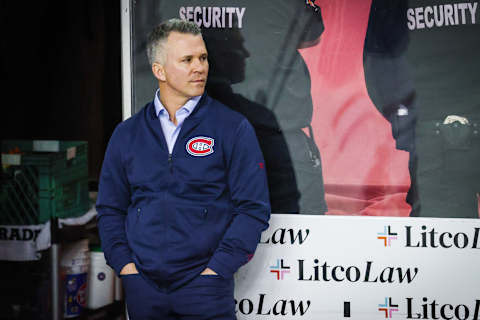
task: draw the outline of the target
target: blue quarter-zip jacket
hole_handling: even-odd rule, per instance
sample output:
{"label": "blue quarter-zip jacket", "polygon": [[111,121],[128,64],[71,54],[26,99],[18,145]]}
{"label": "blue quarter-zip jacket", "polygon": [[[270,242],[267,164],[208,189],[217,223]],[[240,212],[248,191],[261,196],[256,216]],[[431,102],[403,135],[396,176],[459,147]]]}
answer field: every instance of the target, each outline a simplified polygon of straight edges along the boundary
{"label": "blue quarter-zip jacket", "polygon": [[141,111],[118,125],[109,142],[101,172],[97,204],[99,233],[107,262],[118,274],[127,263],[134,262],[141,275],[159,288],[169,291],[176,289],[200,274],[207,266],[224,278],[230,278],[240,266],[246,263],[253,254],[260,239],[261,232],[267,228],[270,209],[264,161],[253,128],[243,116],[204,94],[192,114],[185,121],[170,155],[153,103],[147,104]]}

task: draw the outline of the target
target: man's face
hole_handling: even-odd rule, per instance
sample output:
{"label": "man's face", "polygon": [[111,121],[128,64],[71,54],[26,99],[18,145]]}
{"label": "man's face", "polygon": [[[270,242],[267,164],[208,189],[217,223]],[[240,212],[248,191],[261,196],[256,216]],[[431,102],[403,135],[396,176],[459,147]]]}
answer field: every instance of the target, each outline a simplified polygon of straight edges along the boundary
{"label": "man's face", "polygon": [[207,51],[203,40],[200,35],[185,34],[176,32],[171,32],[167,40],[166,47],[166,56],[165,63],[158,69],[158,73],[155,72],[155,63],[153,69],[155,74],[159,80],[161,91],[161,95],[166,95],[172,98],[186,101],[192,97],[202,95],[205,88],[209,68],[207,57]]}

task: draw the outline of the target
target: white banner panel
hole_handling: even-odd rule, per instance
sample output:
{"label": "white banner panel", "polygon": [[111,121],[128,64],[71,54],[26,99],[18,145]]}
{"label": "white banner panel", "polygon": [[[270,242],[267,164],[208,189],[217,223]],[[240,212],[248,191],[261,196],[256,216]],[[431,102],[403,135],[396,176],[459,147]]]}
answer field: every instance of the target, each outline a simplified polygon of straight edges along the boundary
{"label": "white banner panel", "polygon": [[451,319],[478,319],[480,310],[480,220],[457,219],[357,217],[291,215],[272,215],[269,229],[264,232],[254,258],[236,273],[236,312],[238,319]]}

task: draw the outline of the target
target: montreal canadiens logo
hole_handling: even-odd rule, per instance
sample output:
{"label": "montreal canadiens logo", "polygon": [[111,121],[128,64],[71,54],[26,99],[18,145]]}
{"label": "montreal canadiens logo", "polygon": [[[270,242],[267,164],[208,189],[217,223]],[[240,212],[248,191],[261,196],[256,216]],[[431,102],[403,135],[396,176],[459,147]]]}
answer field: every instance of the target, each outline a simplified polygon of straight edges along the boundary
{"label": "montreal canadiens logo", "polygon": [[214,144],[214,139],[209,137],[199,136],[191,139],[187,142],[186,147],[187,152],[193,156],[205,156],[210,154],[214,152],[213,148]]}

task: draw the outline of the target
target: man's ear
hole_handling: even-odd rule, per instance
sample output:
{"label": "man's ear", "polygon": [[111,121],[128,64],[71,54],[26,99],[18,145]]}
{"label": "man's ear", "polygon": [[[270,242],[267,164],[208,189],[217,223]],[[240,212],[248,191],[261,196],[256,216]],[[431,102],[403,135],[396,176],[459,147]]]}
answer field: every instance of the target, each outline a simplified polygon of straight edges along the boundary
{"label": "man's ear", "polygon": [[160,81],[166,81],[165,71],[163,65],[157,62],[154,62],[152,65],[152,72],[155,77]]}

